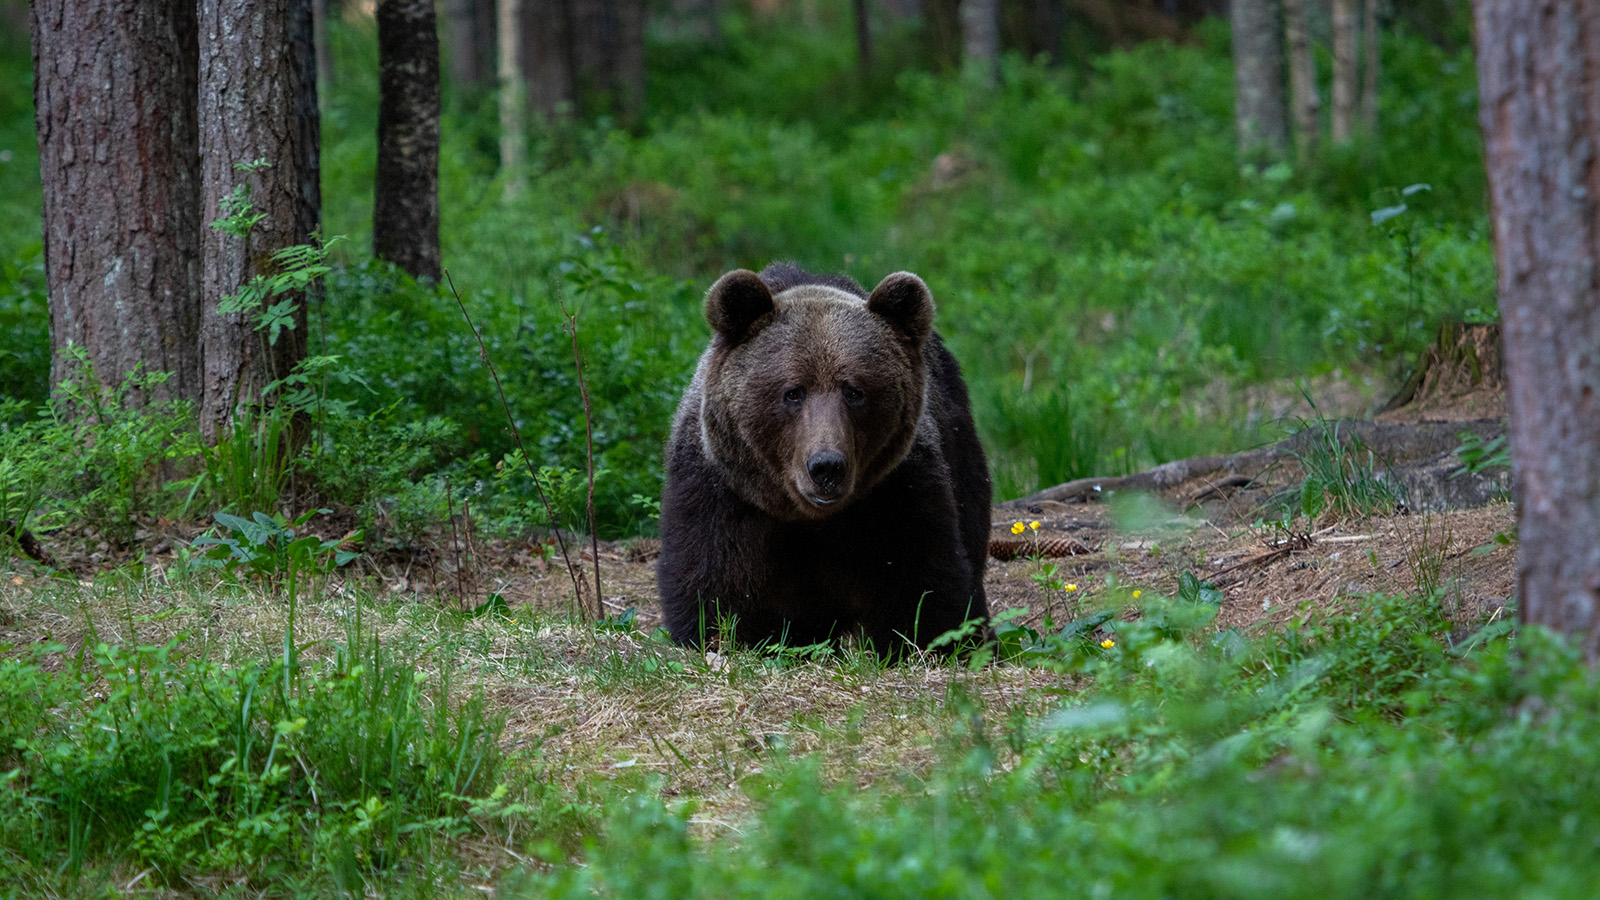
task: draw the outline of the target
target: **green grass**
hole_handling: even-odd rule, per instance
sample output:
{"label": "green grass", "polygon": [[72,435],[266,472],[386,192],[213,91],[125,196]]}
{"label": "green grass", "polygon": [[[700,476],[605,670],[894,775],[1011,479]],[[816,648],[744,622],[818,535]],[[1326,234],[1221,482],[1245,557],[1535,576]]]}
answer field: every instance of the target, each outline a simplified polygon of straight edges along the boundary
{"label": "green grass", "polygon": [[978,665],[913,661],[889,668],[856,651],[818,658],[734,652],[700,659],[625,627],[584,625],[518,610],[467,618],[412,604],[374,604],[358,583],[304,597],[295,622],[298,647],[286,666],[281,648],[289,618],[278,595],[192,577],[155,580],[113,574],[88,587],[39,581],[0,594],[15,629],[56,634],[0,653],[0,879],[16,895],[99,895],[136,878],[187,897],[221,884],[259,896],[336,896],[348,890],[465,897],[466,884],[497,884],[512,896],[992,896],[1059,892],[1064,879],[1091,894],[1296,897],[1580,896],[1600,866],[1593,849],[1597,688],[1573,645],[1539,631],[1451,622],[1435,597],[1367,595],[1280,632],[1251,636],[1212,626],[1215,597],[1202,589],[1169,601],[1145,595],[1139,620],[1110,619],[1100,634],[1008,632],[1009,661]]}

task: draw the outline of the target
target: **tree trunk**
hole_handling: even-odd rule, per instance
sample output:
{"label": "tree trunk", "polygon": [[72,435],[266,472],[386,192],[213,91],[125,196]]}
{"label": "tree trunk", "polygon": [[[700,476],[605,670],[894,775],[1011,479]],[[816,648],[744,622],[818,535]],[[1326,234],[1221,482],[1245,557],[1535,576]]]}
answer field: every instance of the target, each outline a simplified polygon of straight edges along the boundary
{"label": "tree trunk", "polygon": [[374,256],[395,263],[416,278],[440,279],[438,172],[440,132],[440,93],[437,32],[433,0],[380,0],[377,11],[380,70],[380,92],[373,232]]}
{"label": "tree trunk", "polygon": [[499,43],[499,80],[498,105],[500,132],[499,145],[504,198],[511,201],[522,190],[525,164],[526,126],[528,105],[522,60],[523,30],[523,0],[497,0],[497,36]]}
{"label": "tree trunk", "polygon": [[168,381],[130,395],[134,403],[198,397],[200,388],[199,321],[200,182],[196,138],[196,25],[193,6],[176,0],[37,0],[32,7],[35,108],[43,192],[44,255],[51,321],[53,384],[75,373],[66,347],[82,348],[105,386],[115,386],[133,371],[173,373]]}
{"label": "tree trunk", "polygon": [[1231,15],[1236,84],[1235,112],[1240,152],[1246,156],[1263,154],[1271,158],[1281,158],[1287,144],[1287,127],[1283,85],[1284,79],[1283,30],[1275,0],[1232,0]]}
{"label": "tree trunk", "polygon": [[459,93],[487,88],[496,78],[495,58],[496,45],[495,24],[496,12],[493,0],[447,0],[444,4],[451,87]]}
{"label": "tree trunk", "polygon": [[963,54],[963,67],[970,79],[985,87],[992,87],[996,81],[999,47],[998,0],[961,0],[960,8]]}
{"label": "tree trunk", "polygon": [[[208,227],[202,235],[204,306],[201,325],[203,382],[200,428],[208,440],[236,419],[240,410],[257,405],[264,386],[288,373],[305,356],[305,298],[297,298],[293,329],[282,332],[275,344],[256,326],[256,315],[220,312],[219,303],[255,276],[274,274],[274,251],[310,241],[320,221],[319,150],[320,137],[315,82],[312,0],[201,0],[199,5],[200,143],[204,221],[211,224],[224,216],[223,201],[240,183],[249,186],[252,208],[265,217],[243,238]],[[267,167],[242,172],[236,166],[264,160]]]}
{"label": "tree trunk", "polygon": [[334,76],[331,51],[327,31],[327,22],[332,10],[331,0],[313,0],[313,22],[316,63],[316,79],[320,88],[319,99],[326,95],[326,89],[333,84]]}
{"label": "tree trunk", "polygon": [[1379,10],[1378,0],[1366,0],[1363,21],[1364,46],[1363,61],[1363,86],[1360,106],[1362,126],[1369,138],[1377,136],[1378,116],[1378,92],[1381,55],[1380,51]]}
{"label": "tree trunk", "polygon": [[1310,41],[1310,34],[1305,5],[1308,0],[1284,0],[1286,34],[1289,58],[1289,72],[1293,102],[1297,152],[1301,164],[1308,164],[1315,158],[1320,135],[1320,101],[1315,60]]}
{"label": "tree trunk", "polygon": [[[517,71],[525,86],[526,106],[548,120],[572,113],[575,105],[573,29],[571,0],[519,0],[522,11],[517,15],[521,36],[515,45],[519,50]],[[503,36],[501,42],[503,56],[509,50]],[[506,70],[502,60],[502,85]]]}
{"label": "tree trunk", "polygon": [[1600,142],[1600,0],[1475,0],[1479,82],[1507,378],[1514,493],[1519,523],[1518,590],[1522,620],[1576,633],[1589,659],[1600,657],[1600,283],[1600,171],[1595,154]]}
{"label": "tree trunk", "polygon": [[[644,0],[563,0],[568,6],[567,26],[569,70],[568,82],[571,86],[571,98],[585,114],[611,114],[627,122],[636,122],[642,114],[644,94]],[[552,6],[562,0],[544,0]]]}
{"label": "tree trunk", "polygon": [[1359,31],[1357,0],[1333,0],[1332,11],[1333,79],[1331,91],[1332,103],[1330,133],[1334,143],[1348,142],[1352,137],[1357,103]]}
{"label": "tree trunk", "polygon": [[859,68],[863,78],[873,69],[873,44],[868,7],[865,0],[854,0],[853,7],[856,32]]}

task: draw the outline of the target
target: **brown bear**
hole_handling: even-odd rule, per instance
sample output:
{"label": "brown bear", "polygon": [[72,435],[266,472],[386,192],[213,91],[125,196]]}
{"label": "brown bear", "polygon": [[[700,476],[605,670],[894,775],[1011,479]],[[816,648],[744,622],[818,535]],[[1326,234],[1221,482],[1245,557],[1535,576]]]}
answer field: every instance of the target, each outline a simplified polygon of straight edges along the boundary
{"label": "brown bear", "polygon": [[888,275],[870,294],[848,277],[814,275],[782,262],[757,273],[740,269],[722,276],[706,295],[705,314],[715,333],[678,408],[667,450],[667,477],[660,518],[662,547],[657,572],[665,623],[675,642],[697,647],[731,621],[734,642],[748,646],[830,643],[855,630],[883,655],[895,656],[973,620],[988,621],[983,577],[990,520],[991,483],[958,365],[932,328],[934,303],[926,284],[913,273]]}

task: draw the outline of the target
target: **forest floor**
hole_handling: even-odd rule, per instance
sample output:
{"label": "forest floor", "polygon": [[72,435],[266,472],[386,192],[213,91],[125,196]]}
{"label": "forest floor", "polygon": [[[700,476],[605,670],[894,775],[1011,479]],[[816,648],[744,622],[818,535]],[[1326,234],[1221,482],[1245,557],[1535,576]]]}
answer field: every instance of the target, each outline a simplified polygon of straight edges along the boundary
{"label": "forest floor", "polygon": [[[751,802],[740,781],[760,771],[774,752],[815,757],[828,777],[868,783],[916,776],[935,764],[959,721],[957,694],[978,705],[991,720],[1044,713],[1074,689],[1073,676],[1006,664],[969,668],[930,660],[885,668],[849,646],[838,656],[773,661],[750,653],[690,654],[653,635],[659,620],[651,540],[599,543],[604,611],[614,624],[598,626],[575,617],[574,584],[559,560],[531,541],[470,540],[459,527],[424,552],[367,557],[301,600],[293,628],[311,656],[328,653],[349,635],[355,611],[386,644],[414,656],[419,671],[450,671],[462,690],[480,691],[506,720],[505,748],[530,752],[546,777],[580,792],[601,783],[656,784],[663,795],[695,798],[695,823],[707,834],[737,832],[740,813]],[[1033,629],[1111,607],[1123,618],[1139,616],[1136,591],[1173,596],[1184,573],[1214,584],[1224,597],[1212,628],[1253,635],[1315,617],[1353,613],[1375,593],[1436,597],[1461,634],[1504,613],[1515,571],[1514,508],[1503,500],[1465,509],[1396,509],[1385,513],[1284,517],[1281,511],[1316,461],[1291,452],[1243,475],[1210,470],[1123,501],[1026,499],[994,508],[992,550],[1015,558],[990,561],[986,580],[991,610]],[[91,545],[60,553],[69,579],[21,566],[0,582],[0,644],[62,643],[68,657],[97,642],[153,645],[180,637],[219,663],[271,656],[289,626],[288,606],[266,589],[162,575],[183,535],[162,537],[138,568],[124,565],[107,575],[118,555]],[[1411,427],[1498,424],[1496,400],[1479,397],[1444,408],[1389,414],[1386,422]],[[583,564],[584,602],[592,617],[593,552],[587,544],[567,548]],[[472,609],[494,595],[507,605],[489,614]]]}

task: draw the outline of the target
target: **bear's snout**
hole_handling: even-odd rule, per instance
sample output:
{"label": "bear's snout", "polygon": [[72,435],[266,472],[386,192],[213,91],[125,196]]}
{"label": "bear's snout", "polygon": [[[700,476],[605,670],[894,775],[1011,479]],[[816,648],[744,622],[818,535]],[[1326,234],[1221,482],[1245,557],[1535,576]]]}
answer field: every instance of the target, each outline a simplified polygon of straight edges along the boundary
{"label": "bear's snout", "polygon": [[807,471],[814,489],[813,500],[828,503],[834,502],[843,495],[848,475],[848,464],[844,454],[836,450],[827,450],[813,453],[807,461]]}

